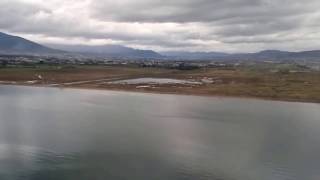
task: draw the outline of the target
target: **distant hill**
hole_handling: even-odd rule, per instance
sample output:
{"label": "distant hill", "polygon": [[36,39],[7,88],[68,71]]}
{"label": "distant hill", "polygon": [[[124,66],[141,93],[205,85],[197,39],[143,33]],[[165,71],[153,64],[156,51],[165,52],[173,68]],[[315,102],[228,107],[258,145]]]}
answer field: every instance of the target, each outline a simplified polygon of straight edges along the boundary
{"label": "distant hill", "polygon": [[[91,56],[122,58],[132,59],[136,58],[143,59],[162,59],[163,56],[151,50],[140,50],[118,45],[91,46],[79,45],[48,45],[52,47],[50,47],[39,44],[23,38],[22,37],[14,36],[0,32],[0,54],[12,54],[35,55],[39,54],[40,55],[61,55],[63,54],[76,55],[77,53],[84,54]],[[56,50],[60,48],[62,50]]]}
{"label": "distant hill", "polygon": [[142,59],[140,58],[147,59],[152,59],[152,58],[156,59],[160,59],[164,58],[163,56],[154,51],[150,50],[145,50],[135,49],[123,46],[117,45],[107,45],[97,46],[77,45],[47,45],[54,48],[60,49],[71,52],[84,54],[89,55],[101,56],[105,57],[124,58],[137,58]]}
{"label": "distant hill", "polygon": [[205,60],[209,60],[213,58],[222,58],[230,56],[228,55],[230,54],[219,52],[194,52],[178,51],[174,51],[170,52],[170,51],[168,52],[162,52],[161,54],[168,57],[172,57],[177,59],[186,60],[196,60],[200,59]]}
{"label": "distant hill", "polygon": [[236,58],[240,59],[257,60],[271,60],[275,61],[282,60],[319,60],[320,62],[320,51],[310,51],[292,52],[275,50],[267,50],[255,53],[254,53],[234,54],[229,57],[234,59]]}
{"label": "distant hill", "polygon": [[169,58],[177,60],[269,60],[273,61],[288,60],[319,60],[320,62],[320,50],[309,51],[293,52],[274,50],[265,50],[255,53],[247,53],[229,54],[221,52],[182,52],[178,51],[166,52],[162,52],[162,55],[168,56],[166,57]]}
{"label": "distant hill", "polygon": [[61,51],[49,48],[36,43],[20,37],[16,36],[9,35],[4,33],[0,32],[0,54],[50,54],[61,53],[64,51]]}

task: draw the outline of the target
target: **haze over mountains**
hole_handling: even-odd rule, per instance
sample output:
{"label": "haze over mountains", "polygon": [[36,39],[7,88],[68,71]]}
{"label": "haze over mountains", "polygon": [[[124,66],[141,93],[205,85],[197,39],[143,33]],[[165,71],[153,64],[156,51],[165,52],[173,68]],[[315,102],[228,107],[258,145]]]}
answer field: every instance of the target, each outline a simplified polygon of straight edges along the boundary
{"label": "haze over mountains", "polygon": [[256,53],[244,53],[232,54],[220,52],[200,52],[174,51],[157,53],[157,52],[150,50],[140,50],[118,45],[89,46],[83,45],[51,45],[45,46],[17,36],[13,36],[0,32],[0,54],[24,54],[28,55],[32,54],[39,55],[56,55],[67,54],[72,55],[79,54],[83,54],[91,56],[123,58],[132,59],[138,58],[139,59],[162,59],[185,60],[320,60],[320,50],[311,51],[293,52],[274,50],[267,50]]}

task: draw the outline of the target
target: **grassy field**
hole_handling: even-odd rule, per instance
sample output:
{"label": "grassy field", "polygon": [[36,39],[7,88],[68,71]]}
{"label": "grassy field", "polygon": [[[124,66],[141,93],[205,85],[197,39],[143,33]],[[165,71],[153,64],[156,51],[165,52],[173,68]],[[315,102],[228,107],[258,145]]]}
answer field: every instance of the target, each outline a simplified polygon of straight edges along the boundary
{"label": "grassy field", "polygon": [[[40,66],[38,67],[0,68],[0,82],[4,84],[41,85],[59,84],[64,87],[88,88],[103,89],[122,90],[163,93],[173,93],[199,95],[228,96],[265,98],[268,99],[297,101],[320,102],[320,72],[303,72],[299,73],[281,72],[271,72],[269,68],[260,69],[256,68],[221,69],[213,68],[207,68],[187,71],[166,69],[154,68],[122,67],[98,66]],[[94,80],[113,78],[121,79],[136,78],[139,77],[171,78],[191,80],[200,82],[204,79],[213,79],[213,83],[204,83],[200,85],[171,84],[163,85],[154,85],[151,87],[137,88],[137,85],[119,84],[111,84],[98,82]],[[79,84],[62,84],[77,81],[89,81]]]}

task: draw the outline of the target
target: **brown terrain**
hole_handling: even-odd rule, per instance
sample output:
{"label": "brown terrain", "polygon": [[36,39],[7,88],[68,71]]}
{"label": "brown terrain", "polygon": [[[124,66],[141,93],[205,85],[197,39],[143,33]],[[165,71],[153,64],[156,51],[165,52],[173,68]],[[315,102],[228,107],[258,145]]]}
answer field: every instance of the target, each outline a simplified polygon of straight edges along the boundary
{"label": "brown terrain", "polygon": [[[281,71],[273,72],[269,70],[254,70],[247,68],[235,68],[226,69],[208,68],[193,70],[179,70],[155,68],[126,67],[114,66],[116,67],[104,66],[47,66],[28,68],[23,67],[17,68],[4,68],[0,69],[0,84],[9,84],[39,86],[66,87],[117,90],[145,92],[182,94],[199,95],[245,97],[250,97],[268,99],[291,101],[316,102],[320,102],[320,72],[283,72]],[[146,83],[136,84],[125,84],[109,83],[118,80],[141,78],[139,77],[162,78],[166,78],[186,80],[199,83],[183,84],[150,84]]]}

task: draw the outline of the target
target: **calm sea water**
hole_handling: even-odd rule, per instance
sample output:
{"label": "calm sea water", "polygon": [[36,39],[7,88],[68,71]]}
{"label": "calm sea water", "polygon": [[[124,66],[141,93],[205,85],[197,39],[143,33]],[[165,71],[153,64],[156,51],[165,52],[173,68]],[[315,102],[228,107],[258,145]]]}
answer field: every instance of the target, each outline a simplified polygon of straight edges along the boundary
{"label": "calm sea water", "polygon": [[5,86],[0,86],[0,180],[7,180],[113,180],[320,180],[320,104],[278,102],[246,99],[196,97],[190,96],[160,95],[105,91]]}

